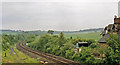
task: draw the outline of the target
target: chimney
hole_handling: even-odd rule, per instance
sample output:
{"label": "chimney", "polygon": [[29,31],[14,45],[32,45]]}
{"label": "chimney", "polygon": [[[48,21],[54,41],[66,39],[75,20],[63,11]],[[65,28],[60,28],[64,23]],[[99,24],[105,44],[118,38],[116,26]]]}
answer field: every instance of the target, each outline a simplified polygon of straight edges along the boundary
{"label": "chimney", "polygon": [[115,14],[114,19],[114,24],[120,24],[120,16],[118,19],[116,15]]}
{"label": "chimney", "polygon": [[116,14],[115,16],[114,14],[114,19],[117,18]]}

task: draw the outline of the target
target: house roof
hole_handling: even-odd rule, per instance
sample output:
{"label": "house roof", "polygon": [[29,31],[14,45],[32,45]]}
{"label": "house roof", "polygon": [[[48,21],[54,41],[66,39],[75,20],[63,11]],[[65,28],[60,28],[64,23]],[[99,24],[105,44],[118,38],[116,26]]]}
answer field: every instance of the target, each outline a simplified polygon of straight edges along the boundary
{"label": "house roof", "polygon": [[106,43],[106,41],[109,37],[109,34],[104,35],[98,42],[101,43]]}
{"label": "house roof", "polygon": [[120,32],[119,30],[118,35],[120,38]]}
{"label": "house roof", "polygon": [[78,42],[78,44],[88,44],[88,42]]}

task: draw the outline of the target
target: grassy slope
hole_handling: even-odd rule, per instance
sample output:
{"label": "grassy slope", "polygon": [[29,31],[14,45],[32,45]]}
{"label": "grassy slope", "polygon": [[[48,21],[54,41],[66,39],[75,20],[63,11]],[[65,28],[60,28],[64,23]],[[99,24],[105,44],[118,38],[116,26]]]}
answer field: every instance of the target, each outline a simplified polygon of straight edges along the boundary
{"label": "grassy slope", "polygon": [[69,37],[77,38],[77,37],[85,39],[93,39],[97,41],[101,38],[100,33],[102,32],[93,32],[89,33],[74,33],[64,34],[66,38],[71,38]]}
{"label": "grassy slope", "polygon": [[[11,54],[10,56],[9,49],[5,51],[4,52],[3,50],[2,57],[2,62],[5,63],[38,63],[40,62],[36,60],[38,59],[31,58],[27,55],[21,52],[14,47],[13,48],[14,50],[17,55],[16,57],[12,52],[12,56]],[[4,57],[5,52],[6,52],[7,56],[8,57]]]}

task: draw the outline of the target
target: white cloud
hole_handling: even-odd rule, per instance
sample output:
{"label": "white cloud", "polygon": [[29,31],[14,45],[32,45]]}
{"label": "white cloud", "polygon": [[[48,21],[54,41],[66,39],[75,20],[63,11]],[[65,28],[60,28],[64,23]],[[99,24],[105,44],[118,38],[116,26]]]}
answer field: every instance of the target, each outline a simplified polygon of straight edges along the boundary
{"label": "white cloud", "polygon": [[0,29],[2,29],[2,3],[0,3]]}
{"label": "white cloud", "polygon": [[8,28],[13,29],[31,30],[39,29],[42,30],[46,30],[50,29],[57,30],[78,30],[88,28],[103,27],[108,24],[111,23],[113,23],[113,18],[114,14],[117,14],[117,3],[115,2],[102,2],[104,3],[98,2],[83,2],[85,3],[77,2],[4,2],[3,5],[3,28],[6,29]]}
{"label": "white cloud", "polygon": [[118,2],[120,0],[1,0],[4,2]]}

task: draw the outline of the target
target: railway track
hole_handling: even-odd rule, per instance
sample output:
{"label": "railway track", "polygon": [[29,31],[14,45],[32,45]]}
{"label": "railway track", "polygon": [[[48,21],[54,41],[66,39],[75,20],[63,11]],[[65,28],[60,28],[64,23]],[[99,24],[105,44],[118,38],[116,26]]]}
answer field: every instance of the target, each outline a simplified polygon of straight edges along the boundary
{"label": "railway track", "polygon": [[46,59],[55,63],[55,64],[64,65],[80,65],[80,64],[71,60],[66,59],[62,57],[53,55],[46,53],[36,50],[34,50],[30,48],[23,44],[26,42],[21,42],[16,45],[17,49],[22,50],[24,50],[24,52],[34,53],[32,54],[37,55]]}

